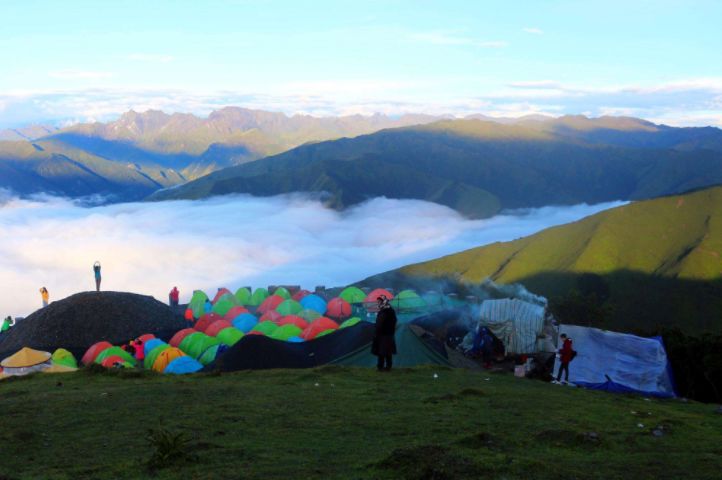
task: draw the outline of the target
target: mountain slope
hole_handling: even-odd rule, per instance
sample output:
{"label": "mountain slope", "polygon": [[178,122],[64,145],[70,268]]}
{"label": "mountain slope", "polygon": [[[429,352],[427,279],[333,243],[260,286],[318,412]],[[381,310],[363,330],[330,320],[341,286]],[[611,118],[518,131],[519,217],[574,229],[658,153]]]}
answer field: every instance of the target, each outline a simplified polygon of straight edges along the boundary
{"label": "mountain slope", "polygon": [[[175,189],[156,193],[151,199],[200,198],[210,195],[234,192],[267,195],[297,191],[323,191],[321,177],[339,175],[343,171],[360,173],[373,165],[375,174],[388,188],[379,193],[392,198],[412,198],[437,201],[475,217],[486,217],[503,208],[524,208],[554,204],[595,203],[613,200],[649,198],[722,182],[722,153],[709,150],[681,151],[673,149],[647,149],[591,144],[546,130],[519,125],[508,125],[477,120],[450,120],[419,126],[385,130],[369,135],[302,146],[282,154],[219,171]],[[408,184],[410,172],[436,179],[438,189],[449,182],[483,192],[488,201],[460,209],[455,202],[436,199],[424,188],[398,189],[396,185]],[[366,182],[351,183],[342,191],[331,191],[331,205],[349,205],[340,197],[360,199],[379,194],[378,189],[371,189]],[[318,182],[308,182],[308,171],[316,170]]]}
{"label": "mountain slope", "polygon": [[522,283],[534,292],[550,297],[567,294],[571,289],[584,290],[584,282],[589,280],[591,274],[602,290],[609,289],[609,304],[615,307],[608,328],[649,332],[660,326],[677,326],[692,332],[707,331],[722,332],[722,185],[686,194],[632,203],[625,206],[605,211],[573,223],[548,229],[531,236],[509,242],[491,244],[434,260],[406,267],[386,275],[386,281],[444,277],[458,275],[465,280],[478,282],[488,278],[500,283]]}

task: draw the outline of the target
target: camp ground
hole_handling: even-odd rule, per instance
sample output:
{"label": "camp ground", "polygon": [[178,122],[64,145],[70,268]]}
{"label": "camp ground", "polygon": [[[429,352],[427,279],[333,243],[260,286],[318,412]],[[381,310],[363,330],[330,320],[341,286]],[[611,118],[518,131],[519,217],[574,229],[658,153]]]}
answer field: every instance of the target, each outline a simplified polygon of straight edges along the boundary
{"label": "camp ground", "polygon": [[[473,345],[483,326],[489,329],[498,343],[495,368],[511,370],[518,376],[548,377],[559,368],[554,362],[559,333],[564,329],[574,340],[581,353],[572,370],[571,383],[583,387],[667,397],[675,395],[674,385],[663,344],[657,340],[575,326],[559,326],[548,313],[543,299],[460,297],[432,291],[418,292],[411,289],[369,288],[318,289],[313,292],[294,286],[219,288],[214,292],[194,291],[181,317],[150,297],[112,292],[97,295],[77,294],[36,312],[5,333],[0,341],[4,376],[23,375],[39,371],[67,371],[92,364],[107,368],[142,369],[174,375],[202,372],[284,368],[309,368],[328,364],[372,368],[376,362],[370,347],[375,333],[376,298],[386,296],[398,314],[396,367],[431,365],[479,368]],[[66,314],[71,306],[74,314]]]}

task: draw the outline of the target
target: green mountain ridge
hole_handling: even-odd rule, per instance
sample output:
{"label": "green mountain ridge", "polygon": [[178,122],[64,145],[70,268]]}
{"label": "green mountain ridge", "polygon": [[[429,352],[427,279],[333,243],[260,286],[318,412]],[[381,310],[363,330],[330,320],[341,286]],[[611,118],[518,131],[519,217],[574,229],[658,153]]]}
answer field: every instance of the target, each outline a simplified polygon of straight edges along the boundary
{"label": "green mountain ridge", "polygon": [[[557,134],[552,127],[569,123],[564,117],[557,121],[528,120],[519,124],[507,124],[478,120],[444,120],[425,125],[383,130],[372,134],[300,146],[287,152],[250,163],[224,169],[169,191],[158,191],[150,200],[197,198],[230,193],[246,193],[254,195],[270,195],[293,192],[324,192],[329,194],[329,205],[341,208],[380,194],[393,198],[406,198],[436,201],[472,217],[483,218],[508,209],[649,198],[722,182],[722,151],[707,149],[644,148],[592,143],[578,137]],[[362,178],[359,182],[335,182],[330,189],[324,190],[330,178]],[[447,185],[458,185],[450,196],[436,195]],[[416,189],[410,180],[414,175],[426,178]],[[631,120],[625,120],[618,131],[621,135],[628,130]],[[646,134],[651,127],[634,118]],[[375,183],[366,181],[370,170],[377,179]],[[607,126],[611,120],[603,118],[598,121]],[[583,132],[591,131],[587,121]],[[722,139],[722,131],[713,129]]]}
{"label": "green mountain ridge", "polygon": [[[689,332],[722,332],[722,185],[692,192],[637,202],[598,213],[573,223],[550,228],[529,236],[509,242],[499,242],[410,266],[367,279],[372,283],[396,284],[413,283],[422,284],[445,278],[457,278],[472,282],[480,282],[487,278],[502,284],[520,283],[533,292],[552,298],[567,295],[574,290],[587,293],[590,282],[595,285],[591,290],[603,297],[609,296],[606,302],[613,310],[605,328],[648,333],[663,327],[677,327]],[[586,323],[590,319],[578,318],[579,323]]]}

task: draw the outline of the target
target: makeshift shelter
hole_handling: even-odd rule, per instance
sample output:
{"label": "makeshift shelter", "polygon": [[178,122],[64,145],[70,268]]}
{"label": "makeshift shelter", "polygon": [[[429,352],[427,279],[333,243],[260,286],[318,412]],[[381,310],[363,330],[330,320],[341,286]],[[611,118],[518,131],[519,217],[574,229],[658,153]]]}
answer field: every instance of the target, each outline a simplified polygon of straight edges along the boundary
{"label": "makeshift shelter", "polygon": [[339,297],[337,297],[330,300],[327,305],[326,316],[340,320],[347,318],[351,316],[351,307],[350,303]]}
{"label": "makeshift shelter", "polygon": [[163,371],[164,374],[184,374],[199,372],[203,367],[201,363],[187,356],[182,356],[174,359],[167,365]]}
{"label": "makeshift shelter", "polygon": [[269,292],[264,288],[257,288],[253,293],[247,305],[255,306],[259,306],[266,298],[270,296]]}
{"label": "makeshift shelter", "polygon": [[324,314],[326,311],[327,305],[325,300],[319,296],[314,294],[311,294],[304,297],[300,300],[300,304],[303,306],[304,310],[311,310],[317,312],[319,316]]}
{"label": "makeshift shelter", "polygon": [[232,346],[240,340],[244,335],[242,331],[234,327],[229,327],[222,330],[217,334],[216,338],[223,344],[228,346]]}
{"label": "makeshift shelter", "polygon": [[48,352],[36,350],[25,347],[14,354],[4,359],[0,363],[3,369],[3,373],[7,375],[25,375],[36,371],[40,371],[51,366],[50,362],[52,355]]}
{"label": "makeshift shelter", "polygon": [[342,291],[339,295],[340,298],[344,300],[350,304],[358,303],[362,303],[365,301],[366,295],[362,290],[354,286],[349,286]]}
{"label": "makeshift shelter", "polygon": [[541,336],[544,326],[545,307],[517,299],[499,299],[497,300],[486,300],[481,304],[479,326],[486,326],[503,342],[507,354],[525,354],[540,352],[540,344],[538,340]]}
{"label": "makeshift shelter", "polygon": [[65,349],[59,348],[54,351],[51,358],[53,365],[63,366],[72,368],[77,369],[78,365],[76,360],[72,353]]}
{"label": "makeshift shelter", "polygon": [[249,289],[245,287],[241,287],[235,292],[235,296],[238,303],[238,305],[248,305],[251,299],[251,293]]}
{"label": "makeshift shelter", "polygon": [[[577,354],[570,364],[569,375],[570,382],[583,387],[622,393],[637,393],[657,397],[671,397],[675,396],[672,374],[665,348],[660,337],[645,338],[627,334],[574,325],[563,325],[559,331],[566,334],[572,339],[573,347]],[[560,359],[556,359],[554,372],[558,372]]]}
{"label": "makeshift shelter", "polygon": [[205,304],[209,297],[203,291],[199,290],[195,290],[189,303],[188,307],[192,310],[194,318],[200,318],[201,314],[203,316]]}
{"label": "makeshift shelter", "polygon": [[95,358],[104,350],[108,348],[112,347],[112,344],[106,341],[100,341],[90,346],[81,359],[81,363],[84,365],[88,365],[94,362]]}

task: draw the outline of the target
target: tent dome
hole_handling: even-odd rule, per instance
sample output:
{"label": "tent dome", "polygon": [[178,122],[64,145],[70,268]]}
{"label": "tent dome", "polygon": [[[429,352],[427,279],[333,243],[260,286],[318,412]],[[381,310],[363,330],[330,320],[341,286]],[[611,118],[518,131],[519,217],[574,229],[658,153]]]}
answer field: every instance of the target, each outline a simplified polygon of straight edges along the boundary
{"label": "tent dome", "polygon": [[253,329],[258,322],[258,318],[252,314],[249,313],[245,314],[241,314],[232,321],[232,325],[244,333],[247,333]]}
{"label": "tent dome", "polygon": [[394,298],[393,294],[387,290],[381,288],[377,288],[369,293],[364,300],[364,303],[369,303],[376,304],[378,297],[384,295],[390,300]]}
{"label": "tent dome", "polygon": [[[185,328],[175,333],[168,343],[174,347],[178,347],[184,338],[189,335],[198,332],[193,328]],[[146,353],[147,355],[147,350]]]}
{"label": "tent dome", "polygon": [[81,364],[87,365],[93,363],[96,357],[104,350],[108,348],[112,347],[112,344],[106,341],[101,341],[92,345],[85,353],[81,359]]}
{"label": "tent dome", "polygon": [[223,315],[223,319],[230,321],[231,321],[239,315],[243,313],[248,313],[248,311],[245,307],[236,305],[231,308]]}
{"label": "tent dome", "polygon": [[266,298],[257,309],[257,312],[265,313],[269,311],[274,310],[282,303],[286,300],[282,297],[277,295],[273,295]]}
{"label": "tent dome", "polygon": [[184,374],[199,372],[203,367],[201,363],[187,356],[182,356],[174,359],[167,365],[163,371],[164,374]]}
{"label": "tent dome", "polygon": [[308,321],[299,316],[293,315],[287,315],[276,321],[277,325],[281,326],[291,324],[295,325],[303,330],[308,326]]}
{"label": "tent dome", "polygon": [[241,287],[235,292],[235,296],[238,303],[238,305],[248,305],[251,299],[251,293],[249,289],[245,287]]}
{"label": "tent dome", "polygon": [[302,333],[302,329],[297,326],[293,324],[286,324],[277,328],[269,337],[277,340],[286,341],[292,337],[296,337]]}
{"label": "tent dome", "polygon": [[169,347],[159,353],[152,366],[152,370],[162,373],[168,365],[175,359],[184,356],[184,353],[180,349],[173,347]]}
{"label": "tent dome", "polygon": [[233,295],[227,288],[219,288],[211,303],[215,305],[220,299],[226,295],[234,296]]}
{"label": "tent dome", "polygon": [[291,299],[291,295],[289,291],[284,287],[279,287],[274,290],[273,295],[277,295],[282,297],[287,300]]}
{"label": "tent dome", "polygon": [[213,323],[218,320],[220,320],[223,318],[221,316],[215,313],[203,314],[200,319],[196,323],[193,328],[198,331],[203,332]]}
{"label": "tent dome", "polygon": [[302,311],[304,308],[300,303],[292,299],[288,299],[281,303],[276,307],[276,312],[282,315],[294,315]]}
{"label": "tent dome", "polygon": [[328,302],[327,307],[326,315],[331,318],[342,319],[350,317],[351,313],[351,305],[346,301],[341,298],[337,297],[332,299]]}
{"label": "tent dome", "polygon": [[292,295],[292,299],[298,301],[299,301],[306,296],[312,293],[307,290],[303,289],[301,289]]}
{"label": "tent dome", "polygon": [[65,349],[59,348],[54,351],[51,358],[54,365],[59,365],[73,368],[77,369],[78,365],[76,360],[72,353]]}
{"label": "tent dome", "polygon": [[240,340],[244,335],[242,331],[234,327],[227,327],[219,332],[216,337],[220,341],[225,345],[232,346]]}
{"label": "tent dome", "polygon": [[148,355],[149,352],[159,345],[166,344],[160,339],[154,338],[144,343],[143,347],[144,351],[144,355]]}
{"label": "tent dome", "polygon": [[362,290],[354,286],[351,286],[344,289],[338,296],[350,304],[358,303],[362,303],[365,301],[366,295]]}
{"label": "tent dome", "polygon": [[14,354],[4,359],[0,364],[4,368],[17,368],[30,367],[44,363],[51,359],[52,355],[48,352],[35,350],[27,347],[25,347]]}
{"label": "tent dome", "polygon": [[332,320],[326,317],[319,317],[319,318],[310,323],[308,327],[304,329],[300,337],[306,340],[311,340],[315,338],[320,333],[327,330],[332,329],[338,329],[338,324]]}
{"label": "tent dome", "polygon": [[257,288],[253,293],[250,300],[247,304],[253,306],[258,306],[270,295],[268,291],[264,288]]}
{"label": "tent dome", "polygon": [[232,326],[232,324],[226,320],[218,320],[212,324],[203,332],[212,337],[216,337],[219,332],[224,329]]}
{"label": "tent dome", "polygon": [[127,362],[135,366],[136,362],[134,357],[120,347],[116,346],[113,346],[102,351],[95,359],[94,363],[101,364],[107,358],[113,356],[117,356],[122,358],[123,362]]}
{"label": "tent dome", "polygon": [[145,369],[152,369],[153,364],[161,352],[169,348],[174,348],[165,343],[157,346],[146,355],[144,360],[143,365]]}
{"label": "tent dome", "polygon": [[304,297],[300,300],[301,305],[307,310],[313,310],[317,312],[322,316],[326,311],[326,301],[319,296],[314,294],[311,294]]}
{"label": "tent dome", "polygon": [[204,312],[205,303],[208,297],[203,291],[199,290],[195,290],[189,303],[188,308],[192,310],[194,318],[199,318]]}

